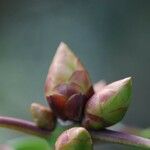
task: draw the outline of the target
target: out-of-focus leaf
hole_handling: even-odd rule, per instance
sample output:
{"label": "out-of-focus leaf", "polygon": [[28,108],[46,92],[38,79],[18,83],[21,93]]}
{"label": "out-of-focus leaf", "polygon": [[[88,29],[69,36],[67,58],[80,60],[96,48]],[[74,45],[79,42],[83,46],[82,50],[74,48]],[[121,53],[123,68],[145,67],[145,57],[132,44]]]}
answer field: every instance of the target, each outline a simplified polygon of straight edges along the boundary
{"label": "out-of-focus leaf", "polygon": [[13,149],[14,150],[50,150],[50,147],[47,141],[44,139],[36,137],[22,137],[20,138],[14,139],[12,140],[7,142],[7,144],[11,146]]}
{"label": "out-of-focus leaf", "polygon": [[6,144],[2,144],[1,146],[0,144],[0,150],[13,150],[15,149],[11,147],[11,146]]}
{"label": "out-of-focus leaf", "polygon": [[141,136],[147,138],[149,138],[150,140],[150,128],[149,128],[142,130],[140,133]]}

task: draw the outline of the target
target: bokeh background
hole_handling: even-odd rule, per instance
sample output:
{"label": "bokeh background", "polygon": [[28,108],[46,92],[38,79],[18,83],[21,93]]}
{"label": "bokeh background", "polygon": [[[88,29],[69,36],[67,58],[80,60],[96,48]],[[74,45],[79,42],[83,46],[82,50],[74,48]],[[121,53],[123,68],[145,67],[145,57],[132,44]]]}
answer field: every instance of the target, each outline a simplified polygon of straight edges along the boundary
{"label": "bokeh background", "polygon": [[[129,76],[133,76],[133,92],[131,105],[123,121],[123,123],[134,126],[145,128],[150,126],[150,42],[150,0],[111,0],[113,1],[105,0],[65,0],[0,0],[0,115],[7,115],[31,120],[31,116],[29,112],[30,104],[35,101],[45,103],[43,88],[49,65],[57,47],[61,41],[65,41],[80,58],[90,73],[93,82],[103,79],[110,82]],[[4,129],[0,129],[0,144],[10,139],[24,134]],[[125,147],[116,145],[103,145],[94,149],[104,148],[103,149],[118,149],[126,149]]]}

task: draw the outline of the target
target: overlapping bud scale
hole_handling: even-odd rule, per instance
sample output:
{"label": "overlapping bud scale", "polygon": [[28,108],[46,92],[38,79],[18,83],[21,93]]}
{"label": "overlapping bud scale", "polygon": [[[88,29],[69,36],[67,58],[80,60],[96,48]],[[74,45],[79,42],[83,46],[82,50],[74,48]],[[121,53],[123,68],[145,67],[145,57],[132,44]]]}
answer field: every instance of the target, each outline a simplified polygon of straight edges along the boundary
{"label": "overlapping bud scale", "polygon": [[61,43],[57,50],[49,70],[45,84],[45,96],[50,106],[57,115],[59,117],[64,120],[68,120],[67,119],[76,121],[80,121],[82,117],[84,108],[87,101],[93,94],[93,90],[91,82],[89,76],[87,72],[83,66],[80,61],[75,55],[69,48],[66,44],[62,43]]}
{"label": "overlapping bud scale", "polygon": [[[118,122],[122,119],[126,112],[130,103],[131,90],[132,86],[130,77],[114,82],[110,84],[106,85],[105,81],[101,81],[93,86],[90,80],[88,73],[80,61],[65,43],[61,43],[58,48],[51,65],[48,72],[47,78],[45,84],[45,96],[50,106],[56,115],[57,116],[62,119],[65,120],[82,121],[82,125],[87,128],[96,129],[101,129],[112,125]],[[84,114],[84,119],[82,118]]]}

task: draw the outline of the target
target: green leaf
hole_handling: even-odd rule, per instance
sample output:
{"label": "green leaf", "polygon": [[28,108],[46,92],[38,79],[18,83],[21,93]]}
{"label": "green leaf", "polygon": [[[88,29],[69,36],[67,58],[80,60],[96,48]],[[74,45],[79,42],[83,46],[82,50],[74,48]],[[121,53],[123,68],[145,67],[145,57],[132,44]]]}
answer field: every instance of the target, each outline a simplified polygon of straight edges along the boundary
{"label": "green leaf", "polygon": [[140,136],[147,138],[149,138],[150,140],[150,128],[146,128],[148,129],[141,130],[139,134],[140,134]]}
{"label": "green leaf", "polygon": [[50,147],[47,141],[44,139],[36,137],[20,137],[22,138],[18,138],[7,142],[7,144],[11,146],[13,149],[14,150],[50,150]]}

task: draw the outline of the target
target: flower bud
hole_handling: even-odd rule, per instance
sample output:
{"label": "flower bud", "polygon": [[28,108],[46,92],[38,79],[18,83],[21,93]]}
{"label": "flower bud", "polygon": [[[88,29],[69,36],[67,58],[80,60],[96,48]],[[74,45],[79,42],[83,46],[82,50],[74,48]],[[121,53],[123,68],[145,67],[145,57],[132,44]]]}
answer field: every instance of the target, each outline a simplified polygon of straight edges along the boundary
{"label": "flower bud", "polygon": [[91,150],[93,149],[91,136],[90,135],[89,133],[85,128],[81,127],[74,127],[70,129],[63,132],[58,138],[55,144],[55,150]]}
{"label": "flower bud", "polygon": [[62,119],[66,120],[67,119],[76,121],[80,121],[81,120],[84,108],[87,101],[93,94],[93,90],[91,82],[89,76],[87,72],[83,66],[80,61],[75,55],[68,47],[65,43],[61,43],[57,50],[49,70],[45,84],[45,96],[50,106],[57,115],[58,116]]}
{"label": "flower bud", "polygon": [[36,126],[42,127],[40,128],[52,129],[54,128],[55,120],[54,114],[50,108],[37,103],[32,103],[31,106],[31,111],[34,122],[38,125]]}
{"label": "flower bud", "polygon": [[46,97],[50,95],[52,90],[58,85],[59,85],[68,81],[68,80],[74,72],[74,71],[81,70],[85,70],[83,66],[80,61],[75,55],[69,48],[65,43],[61,42],[58,48],[57,49],[56,53],[54,57],[50,67],[48,73],[45,84],[45,95]]}
{"label": "flower bud", "polygon": [[85,116],[83,120],[83,125],[87,128],[95,129],[99,129],[103,128],[108,127],[115,124],[121,120],[124,116],[127,110],[130,103],[131,91],[132,86],[131,79],[130,77],[112,83],[106,86],[98,92],[98,91],[90,98],[86,105],[85,110]]}

